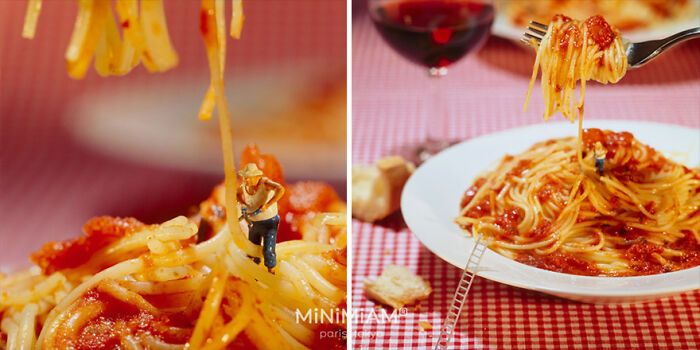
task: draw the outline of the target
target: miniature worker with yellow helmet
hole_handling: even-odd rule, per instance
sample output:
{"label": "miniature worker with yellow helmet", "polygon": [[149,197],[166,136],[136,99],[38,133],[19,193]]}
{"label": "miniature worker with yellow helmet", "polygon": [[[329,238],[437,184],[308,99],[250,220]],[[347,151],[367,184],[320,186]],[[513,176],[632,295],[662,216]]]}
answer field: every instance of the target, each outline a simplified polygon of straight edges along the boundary
{"label": "miniature worker with yellow helmet", "polygon": [[[282,197],[285,191],[284,187],[264,176],[262,171],[253,163],[249,163],[238,173],[241,177],[241,182],[237,191],[237,200],[242,204],[242,216],[248,224],[249,230],[249,240],[256,245],[263,243],[263,250],[264,264],[270,272],[276,265],[276,256],[275,249],[277,232],[280,220],[277,208],[277,203]],[[260,263],[260,258],[253,258],[256,263]]]}

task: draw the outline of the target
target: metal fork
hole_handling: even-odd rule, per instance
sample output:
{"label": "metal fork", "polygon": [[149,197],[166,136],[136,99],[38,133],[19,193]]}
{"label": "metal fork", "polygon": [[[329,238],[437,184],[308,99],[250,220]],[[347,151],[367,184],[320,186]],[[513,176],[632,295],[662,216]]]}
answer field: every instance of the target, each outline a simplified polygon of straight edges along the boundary
{"label": "metal fork", "polygon": [[[637,68],[647,63],[669,48],[681,42],[691,39],[700,37],[700,27],[696,27],[675,34],[663,39],[633,43],[623,37],[622,40],[629,65],[627,69]],[[535,40],[539,43],[547,32],[548,26],[534,21],[530,21],[527,30],[520,40],[529,45],[531,40]]]}

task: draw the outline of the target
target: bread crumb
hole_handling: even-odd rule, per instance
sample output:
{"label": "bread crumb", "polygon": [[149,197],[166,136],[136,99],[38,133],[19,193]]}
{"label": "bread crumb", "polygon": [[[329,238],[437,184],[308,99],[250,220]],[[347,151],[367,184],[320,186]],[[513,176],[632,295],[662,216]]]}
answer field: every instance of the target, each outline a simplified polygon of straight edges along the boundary
{"label": "bread crumb", "polygon": [[367,295],[374,300],[392,307],[396,309],[399,309],[406,305],[426,298],[432,291],[429,283],[419,276],[414,274],[404,266],[392,265],[388,265],[376,280],[364,280],[364,289]]}
{"label": "bread crumb", "polygon": [[392,254],[391,250],[388,250],[388,249],[384,251],[385,256],[386,255],[390,255]]}
{"label": "bread crumb", "polygon": [[427,331],[432,330],[433,327],[432,326],[429,322],[425,321],[419,321],[419,326],[423,329],[421,330]]}

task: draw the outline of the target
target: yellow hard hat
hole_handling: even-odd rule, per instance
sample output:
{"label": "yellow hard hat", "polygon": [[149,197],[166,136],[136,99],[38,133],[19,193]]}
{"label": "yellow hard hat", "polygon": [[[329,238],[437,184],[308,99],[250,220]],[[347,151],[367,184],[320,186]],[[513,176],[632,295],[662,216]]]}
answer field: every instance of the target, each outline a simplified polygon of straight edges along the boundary
{"label": "yellow hard hat", "polygon": [[263,172],[253,163],[249,163],[245,165],[245,166],[240,172],[239,170],[239,175],[242,177],[251,177],[262,176]]}

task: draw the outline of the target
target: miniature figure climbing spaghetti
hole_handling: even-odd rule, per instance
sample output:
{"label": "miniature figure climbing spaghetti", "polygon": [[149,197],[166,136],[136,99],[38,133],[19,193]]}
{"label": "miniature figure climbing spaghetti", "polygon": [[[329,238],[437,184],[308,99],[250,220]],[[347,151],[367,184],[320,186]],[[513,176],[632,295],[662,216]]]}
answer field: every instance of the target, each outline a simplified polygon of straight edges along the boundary
{"label": "miniature figure climbing spaghetti", "polygon": [[537,75],[538,64],[542,71],[542,82],[545,101],[545,120],[558,109],[572,123],[576,118],[570,106],[577,79],[581,81],[582,97],[578,103],[579,137],[570,137],[539,142],[521,154],[504,157],[495,169],[480,176],[464,194],[456,222],[468,233],[475,236],[480,233],[494,238],[490,247],[502,255],[529,265],[558,272],[594,276],[630,276],[655,274],[685,269],[700,265],[700,169],[692,169],[667,159],[659,152],[635,139],[631,133],[582,128],[583,92],[587,78],[604,82],[617,82],[625,73],[626,63],[618,32],[597,15],[582,23],[557,14],[553,19],[538,51],[533,77]]}
{"label": "miniature figure climbing spaghetti", "polygon": [[[265,209],[274,207],[280,218],[274,264],[266,262],[270,270],[259,263],[263,249],[249,240],[246,218],[236,197],[238,186],[227,103],[223,91],[223,74],[225,53],[224,0],[202,0],[200,20],[211,72],[211,83],[200,111],[201,119],[209,119],[216,104],[219,117],[226,178],[199,207],[198,212],[188,216],[180,216],[161,224],[147,225],[133,218],[98,217],[91,220],[83,227],[85,235],[65,242],[50,242],[30,256],[36,267],[0,278],[0,347],[10,349],[305,349],[346,348],[342,337],[318,337],[321,331],[344,331],[346,326],[342,320],[316,324],[295,319],[295,313],[310,310],[344,310],[346,303],[346,206],[330,186],[324,183],[304,182],[286,185],[281,167],[274,156],[261,154],[254,144],[242,151],[241,168],[257,169],[266,182],[277,184],[274,201],[262,201]],[[177,65],[177,55],[170,45],[161,1],[116,0],[115,7],[120,23],[115,23],[110,0],[80,0],[78,17],[66,56],[68,73],[73,77],[82,78],[94,55],[96,71],[102,75],[128,73],[139,61],[150,71],[164,71]],[[41,5],[40,0],[29,0],[23,36],[33,37]],[[232,0],[233,13],[230,34],[236,38],[240,35],[243,17],[241,0]]]}

